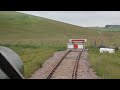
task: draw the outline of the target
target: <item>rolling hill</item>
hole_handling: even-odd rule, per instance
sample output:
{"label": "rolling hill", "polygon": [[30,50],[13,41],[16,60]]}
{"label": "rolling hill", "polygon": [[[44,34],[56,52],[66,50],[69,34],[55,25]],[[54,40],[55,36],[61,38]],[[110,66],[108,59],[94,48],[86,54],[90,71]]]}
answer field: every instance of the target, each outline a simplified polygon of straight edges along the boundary
{"label": "rolling hill", "polygon": [[[120,32],[106,32],[103,30],[98,30],[91,28],[87,28],[73,25],[44,18],[21,13],[13,11],[0,11],[0,45],[9,47],[19,54],[24,63],[25,69],[25,77],[30,77],[32,73],[33,73],[38,69],[41,67],[45,60],[52,56],[54,52],[67,49],[66,48],[66,46],[68,39],[73,38],[86,38],[87,40],[86,46],[89,47],[95,40],[97,45],[101,44],[102,41],[105,46],[111,46],[115,44],[116,45],[120,47]],[[101,55],[100,56],[99,51],[93,50],[95,49],[89,51],[90,55],[90,60],[92,65],[99,75],[103,77],[104,78],[119,78],[120,74],[120,69],[118,63],[119,65],[120,52],[117,53],[112,55],[107,54]],[[110,67],[112,71],[109,70]],[[109,77],[107,76],[110,75]]]}
{"label": "rolling hill", "polygon": [[27,42],[31,42],[36,44],[37,41],[37,45],[41,40],[51,41],[60,40],[64,42],[70,38],[88,38],[90,36],[95,36],[99,33],[96,31],[94,29],[92,33],[88,28],[85,28],[69,24],[52,20],[40,17],[38,17],[21,13],[12,11],[0,11],[0,43],[6,42],[6,43]]}
{"label": "rolling hill", "polygon": [[82,38],[95,35],[98,33],[96,31],[93,33],[86,28],[81,27],[69,24],[56,21],[44,18],[21,13],[13,11],[0,11],[0,45],[8,47],[12,49],[19,54],[24,63],[25,71],[25,77],[30,77],[33,72],[34,72],[41,67],[45,60],[49,58],[55,51],[61,50],[65,50],[66,48],[66,43],[69,38]]}

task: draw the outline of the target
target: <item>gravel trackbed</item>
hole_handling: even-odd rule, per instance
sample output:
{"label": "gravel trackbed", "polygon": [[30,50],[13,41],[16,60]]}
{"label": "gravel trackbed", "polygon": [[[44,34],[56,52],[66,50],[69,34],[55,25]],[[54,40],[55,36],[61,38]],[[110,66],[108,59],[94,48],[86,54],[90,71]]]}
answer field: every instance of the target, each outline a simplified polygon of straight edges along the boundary
{"label": "gravel trackbed", "polygon": [[[76,51],[77,52],[73,51],[69,53],[66,57],[61,63],[60,65],[56,70],[52,76],[51,79],[70,79],[72,78],[72,74],[75,63],[76,58],[79,53]],[[54,55],[47,60],[46,61],[42,66],[42,68],[41,68],[34,73],[29,79],[46,79],[46,78],[50,72],[59,61],[65,54],[67,51],[68,50],[64,51],[55,52]],[[88,60],[88,55],[87,51],[83,51],[82,55],[81,56],[78,68],[77,77],[77,79],[99,79],[99,78],[90,66],[90,64]]]}

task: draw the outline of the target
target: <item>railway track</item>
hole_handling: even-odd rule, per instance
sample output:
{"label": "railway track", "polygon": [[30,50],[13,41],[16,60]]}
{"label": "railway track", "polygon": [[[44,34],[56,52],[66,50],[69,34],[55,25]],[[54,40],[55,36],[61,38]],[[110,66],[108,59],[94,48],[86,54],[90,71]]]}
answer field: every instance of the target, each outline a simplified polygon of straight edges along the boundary
{"label": "railway track", "polygon": [[[78,55],[75,61],[75,62],[72,74],[72,78],[70,79],[77,79],[77,73],[80,59],[81,55],[83,51],[84,50],[80,50]],[[60,60],[54,67],[50,72],[46,78],[47,79],[51,79],[52,76],[57,69],[60,65],[62,62],[71,51],[72,53],[72,50],[67,51],[66,53]],[[74,51],[73,50],[73,52],[74,52]]]}
{"label": "railway track", "polygon": [[77,79],[77,74],[79,63],[81,55],[83,51],[84,50],[80,51],[76,59],[73,71],[72,78],[73,79]]}

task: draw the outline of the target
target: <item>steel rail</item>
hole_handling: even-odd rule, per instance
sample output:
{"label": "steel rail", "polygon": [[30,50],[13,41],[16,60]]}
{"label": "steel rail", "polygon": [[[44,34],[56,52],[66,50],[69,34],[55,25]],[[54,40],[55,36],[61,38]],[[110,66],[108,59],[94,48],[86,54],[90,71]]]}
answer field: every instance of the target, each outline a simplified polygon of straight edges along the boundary
{"label": "steel rail", "polygon": [[73,71],[72,78],[73,79],[77,79],[77,74],[79,63],[81,55],[83,51],[84,50],[80,51],[76,59]]}
{"label": "steel rail", "polygon": [[60,60],[51,71],[46,78],[46,79],[50,79],[55,71],[59,66],[64,59],[71,51],[70,49],[68,52],[67,50],[67,52]]}

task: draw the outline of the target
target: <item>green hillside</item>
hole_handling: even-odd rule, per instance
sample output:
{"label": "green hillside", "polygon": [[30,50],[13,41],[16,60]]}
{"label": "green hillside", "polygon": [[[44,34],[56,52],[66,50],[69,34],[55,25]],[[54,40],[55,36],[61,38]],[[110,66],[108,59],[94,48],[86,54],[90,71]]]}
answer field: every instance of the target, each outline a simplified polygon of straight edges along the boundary
{"label": "green hillside", "polygon": [[[102,40],[104,45],[110,46],[114,44],[115,44],[120,47],[120,32],[107,32],[96,30],[90,28],[86,28],[69,24],[52,20],[40,17],[30,15],[17,12],[13,11],[0,11],[0,45],[9,47],[19,54],[24,63],[25,67],[25,77],[30,77],[32,73],[33,73],[38,69],[41,67],[45,60],[52,56],[54,52],[67,49],[66,48],[66,46],[68,39],[73,38],[85,38],[88,40],[86,44],[87,47],[89,47],[95,40],[97,45],[101,45]],[[90,57],[93,61],[92,62],[93,66],[98,73],[100,71],[95,67],[96,63],[95,61],[97,58],[94,60],[94,54],[91,50],[90,53],[93,57]],[[119,56],[117,53],[116,56],[119,60]],[[100,66],[101,68],[102,64],[100,64]],[[99,54],[97,54],[98,56],[99,58]],[[112,59],[111,62],[113,62]],[[98,63],[97,66],[99,66]]]}
{"label": "green hillside", "polygon": [[97,32],[95,32],[93,33],[85,28],[80,27],[64,23],[51,20],[40,17],[33,16],[25,14],[23,14],[18,12],[8,11],[10,12],[5,12],[1,11],[0,14],[0,43],[2,43],[4,39],[5,42],[10,42],[14,43],[19,41],[23,41],[27,42],[32,41],[32,43],[37,43],[42,40],[48,40],[46,41],[53,40],[68,40],[69,38],[73,38],[88,37],[88,34],[92,36],[97,34]]}
{"label": "green hillside", "polygon": [[0,45],[9,47],[19,54],[24,63],[25,67],[25,77],[27,77],[31,76],[32,73],[41,67],[42,63],[56,51],[63,50],[67,49],[66,48],[66,44],[68,39],[71,38],[81,38],[88,37],[88,35],[89,33],[89,36],[93,36],[97,34],[97,32],[92,33],[92,32],[85,28],[80,27],[73,25],[65,23],[59,22],[52,20],[40,17],[38,17],[21,13],[12,11],[0,11]]}

